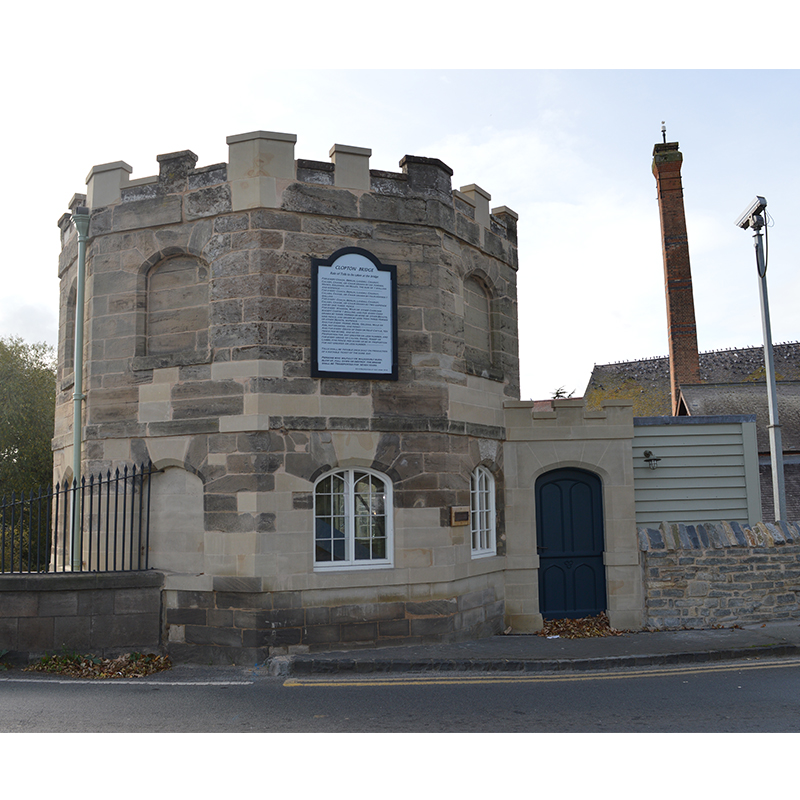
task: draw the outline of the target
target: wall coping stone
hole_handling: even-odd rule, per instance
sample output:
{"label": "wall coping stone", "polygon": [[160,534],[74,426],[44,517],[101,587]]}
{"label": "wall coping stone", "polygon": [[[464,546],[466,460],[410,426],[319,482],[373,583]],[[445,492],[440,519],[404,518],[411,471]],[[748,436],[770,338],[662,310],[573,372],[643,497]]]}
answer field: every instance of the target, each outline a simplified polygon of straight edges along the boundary
{"label": "wall coping stone", "polygon": [[634,427],[671,425],[669,426],[734,423],[751,422],[756,422],[756,415],[729,415],[707,416],[679,416],[634,417]]}
{"label": "wall coping stone", "polygon": [[9,591],[23,592],[28,591],[48,591],[149,588],[161,588],[164,583],[164,573],[154,570],[145,571],[108,573],[60,573],[0,575],[0,592]]}
{"label": "wall coping stone", "polygon": [[293,134],[278,132],[255,131],[246,133],[228,136],[226,139],[226,144],[234,144],[259,139],[289,142],[292,143],[297,143],[297,135]]}
{"label": "wall coping stone", "polygon": [[664,550],[682,550],[721,549],[732,547],[779,547],[786,544],[800,544],[800,521],[759,522],[751,527],[742,525],[735,521],[721,521],[716,523],[704,523],[700,525],[664,522],[657,528],[645,526],[638,528],[639,549],[643,551]]}

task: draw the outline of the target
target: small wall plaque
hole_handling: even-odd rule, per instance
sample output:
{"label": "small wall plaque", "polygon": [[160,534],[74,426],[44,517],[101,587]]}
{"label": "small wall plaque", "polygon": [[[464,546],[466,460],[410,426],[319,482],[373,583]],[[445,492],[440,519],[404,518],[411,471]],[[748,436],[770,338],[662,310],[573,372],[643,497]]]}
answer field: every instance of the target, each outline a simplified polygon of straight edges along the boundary
{"label": "small wall plaque", "polygon": [[451,527],[460,526],[465,526],[469,524],[470,514],[470,510],[469,506],[455,506],[450,508],[451,515]]}

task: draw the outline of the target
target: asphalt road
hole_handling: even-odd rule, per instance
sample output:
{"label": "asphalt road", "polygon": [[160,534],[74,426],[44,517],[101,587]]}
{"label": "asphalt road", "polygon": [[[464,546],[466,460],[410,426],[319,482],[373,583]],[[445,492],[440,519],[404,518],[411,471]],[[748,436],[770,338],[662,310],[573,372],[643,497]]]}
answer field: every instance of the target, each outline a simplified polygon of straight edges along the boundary
{"label": "asphalt road", "polygon": [[800,658],[680,667],[559,675],[519,675],[441,674],[318,678],[274,678],[244,668],[180,668],[147,678],[131,680],[82,681],[18,672],[0,673],[0,731],[5,732],[469,732],[662,732],[800,732]]}

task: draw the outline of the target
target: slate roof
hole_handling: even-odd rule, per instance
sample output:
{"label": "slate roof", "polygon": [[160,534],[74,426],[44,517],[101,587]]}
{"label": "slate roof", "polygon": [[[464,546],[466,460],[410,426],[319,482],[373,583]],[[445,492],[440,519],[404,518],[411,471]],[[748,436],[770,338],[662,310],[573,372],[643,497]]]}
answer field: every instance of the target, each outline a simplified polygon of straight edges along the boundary
{"label": "slate roof", "polygon": [[[770,448],[767,427],[769,423],[769,415],[766,382],[728,383],[681,385],[681,394],[690,416],[716,416],[732,414],[755,414],[759,452],[768,453]],[[784,452],[800,453],[800,381],[782,381],[777,383],[778,416],[781,427],[782,448]]]}
{"label": "slate roof", "polygon": [[[760,453],[769,451],[766,429],[768,415],[763,346],[699,353],[701,384],[682,386],[682,392],[690,415],[756,414]],[[671,415],[669,357],[647,359],[595,366],[584,395],[587,408],[599,409],[604,399],[632,399],[634,417]],[[800,452],[800,341],[773,345],[776,378],[778,382],[778,408],[784,452]]]}
{"label": "slate roof", "polygon": [[584,393],[586,408],[599,410],[603,401],[609,399],[633,399],[633,413],[635,417],[666,416],[671,415],[669,357],[601,365],[595,365],[588,385]]}

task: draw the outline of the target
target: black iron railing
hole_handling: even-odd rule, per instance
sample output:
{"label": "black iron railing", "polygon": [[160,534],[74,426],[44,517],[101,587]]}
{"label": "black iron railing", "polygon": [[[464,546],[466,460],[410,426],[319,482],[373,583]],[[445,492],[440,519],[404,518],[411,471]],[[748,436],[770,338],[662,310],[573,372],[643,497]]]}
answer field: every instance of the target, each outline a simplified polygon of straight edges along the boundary
{"label": "black iron railing", "polygon": [[121,470],[81,478],[80,484],[66,482],[25,496],[5,498],[0,503],[0,573],[96,572],[148,570],[151,475],[158,471],[149,463]]}

